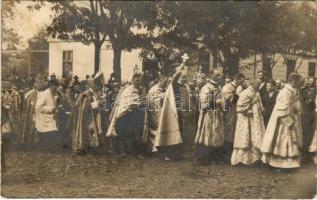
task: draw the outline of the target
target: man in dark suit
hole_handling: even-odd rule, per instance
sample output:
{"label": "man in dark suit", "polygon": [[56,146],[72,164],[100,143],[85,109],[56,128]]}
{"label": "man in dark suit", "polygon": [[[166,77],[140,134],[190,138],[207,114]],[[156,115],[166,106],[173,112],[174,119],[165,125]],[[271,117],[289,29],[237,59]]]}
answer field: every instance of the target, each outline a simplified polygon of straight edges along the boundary
{"label": "man in dark suit", "polygon": [[304,88],[300,91],[301,103],[302,111],[301,115],[301,119],[303,130],[303,148],[302,161],[305,162],[309,161],[310,157],[313,156],[308,153],[309,144],[310,145],[311,144],[313,137],[315,129],[315,111],[314,113],[316,106],[315,102],[316,96],[316,86],[315,81],[316,83],[315,77],[308,77],[306,80],[306,84]]}
{"label": "man in dark suit", "polygon": [[268,95],[267,94],[266,83],[267,85],[266,81],[266,77],[264,71],[259,71],[257,74],[257,79],[260,83],[259,93],[260,93],[261,100],[263,101],[264,96]]}
{"label": "man in dark suit", "polygon": [[261,98],[263,106],[265,110],[263,117],[264,119],[264,123],[266,127],[268,123],[272,112],[276,102],[276,100],[278,93],[276,90],[276,84],[274,80],[271,80],[266,82],[266,92],[264,93],[262,98]]}

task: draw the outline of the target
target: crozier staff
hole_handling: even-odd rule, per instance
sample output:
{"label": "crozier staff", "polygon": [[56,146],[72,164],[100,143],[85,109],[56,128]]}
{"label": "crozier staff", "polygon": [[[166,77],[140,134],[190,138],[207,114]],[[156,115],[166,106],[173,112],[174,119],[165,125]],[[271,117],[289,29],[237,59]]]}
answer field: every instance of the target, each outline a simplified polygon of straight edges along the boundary
{"label": "crozier staff", "polygon": [[159,121],[159,125],[156,137],[154,143],[156,147],[160,147],[162,150],[164,149],[166,155],[170,157],[172,156],[177,159],[183,157],[185,152],[190,157],[191,150],[194,142],[195,134],[195,128],[196,122],[195,117],[194,106],[192,100],[191,92],[190,88],[187,83],[188,72],[188,68],[186,65],[186,63],[189,58],[186,52],[182,57],[182,62],[180,66],[176,68],[176,71],[171,82],[168,87],[164,101]]}

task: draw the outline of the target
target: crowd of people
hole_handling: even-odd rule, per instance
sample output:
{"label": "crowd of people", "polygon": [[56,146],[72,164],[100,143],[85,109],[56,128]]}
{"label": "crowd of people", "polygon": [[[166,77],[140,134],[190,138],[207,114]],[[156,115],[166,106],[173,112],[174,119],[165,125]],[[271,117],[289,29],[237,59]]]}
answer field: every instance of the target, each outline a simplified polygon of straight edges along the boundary
{"label": "crowd of people", "polygon": [[139,69],[134,72],[131,82],[121,85],[111,78],[106,84],[103,75],[99,73],[93,76],[87,76],[85,80],[79,81],[78,77],[63,77],[59,80],[52,74],[49,79],[38,76],[35,80],[33,88],[25,94],[18,91],[16,86],[10,82],[2,86],[2,113],[1,127],[7,127],[15,137],[17,145],[32,147],[40,151],[52,151],[56,148],[68,148],[76,155],[84,155],[100,148],[114,154],[143,157],[148,155],[153,156],[158,156],[165,160],[193,159],[200,164],[210,164],[218,162],[227,162],[233,165],[267,165],[275,168],[286,169],[299,168],[302,163],[317,161],[316,99],[316,82],[315,77],[305,78],[296,73],[289,74],[287,82],[268,80],[264,71],[258,72],[257,77],[248,79],[241,73],[236,73],[232,79],[228,77],[224,78],[221,70],[215,69],[208,74],[201,73],[201,68],[194,75],[194,84],[188,85],[188,68],[186,64],[188,58],[183,55],[183,61],[176,69],[172,77],[162,74],[156,79],[151,80],[145,86],[144,75]]}

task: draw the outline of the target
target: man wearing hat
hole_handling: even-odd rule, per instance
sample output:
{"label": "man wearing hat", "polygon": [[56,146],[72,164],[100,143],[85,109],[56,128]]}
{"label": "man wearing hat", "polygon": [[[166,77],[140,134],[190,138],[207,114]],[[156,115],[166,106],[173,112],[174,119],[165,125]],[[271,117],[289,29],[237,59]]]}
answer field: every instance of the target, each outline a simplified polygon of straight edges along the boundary
{"label": "man wearing hat", "polygon": [[58,131],[56,120],[57,104],[57,95],[56,95],[59,84],[55,79],[49,81],[48,88],[42,92],[38,93],[37,99],[35,105],[35,127],[39,135],[39,150],[44,151],[48,149],[52,149],[56,145],[60,145],[60,134]]}
{"label": "man wearing hat", "polygon": [[104,108],[102,96],[101,91],[103,79],[103,74],[97,74],[93,77],[87,80],[87,84],[88,88],[77,97],[75,103],[73,107],[72,119],[73,123],[72,136],[72,150],[75,155],[85,155],[87,152],[89,147],[96,147],[101,145],[102,135],[104,131],[102,127],[102,116],[104,113]]}

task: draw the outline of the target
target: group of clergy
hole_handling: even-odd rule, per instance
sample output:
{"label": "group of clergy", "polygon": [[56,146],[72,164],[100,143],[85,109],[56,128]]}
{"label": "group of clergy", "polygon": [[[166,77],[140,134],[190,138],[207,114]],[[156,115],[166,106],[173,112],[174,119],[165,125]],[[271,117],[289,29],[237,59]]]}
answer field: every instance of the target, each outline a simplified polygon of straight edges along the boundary
{"label": "group of clergy", "polygon": [[[71,148],[73,153],[77,155],[84,155],[93,149],[103,147],[113,153],[140,156],[147,152],[159,155],[166,160],[173,160],[193,158],[199,163],[206,164],[217,162],[229,162],[233,165],[241,164],[248,165],[263,163],[278,168],[296,168],[300,167],[303,154],[317,153],[316,110],[316,87],[312,82],[308,89],[303,87],[305,79],[297,73],[290,73],[286,84],[277,89],[275,81],[266,81],[264,72],[259,72],[256,78],[246,79],[244,75],[240,73],[235,74],[232,80],[223,85],[223,74],[221,70],[213,69],[207,76],[200,71],[195,75],[196,85],[193,89],[187,84],[188,72],[187,62],[188,58],[185,54],[182,62],[176,69],[172,77],[162,74],[151,88],[145,89],[143,78],[143,72],[136,70],[133,75],[131,82],[119,88],[117,84],[105,85],[103,75],[99,73],[87,79],[83,88],[78,81],[63,80],[59,81],[54,78],[47,82],[37,79],[32,90],[25,94],[22,100],[13,93],[2,95],[2,116],[6,121],[2,121],[2,125],[8,122],[16,133],[16,139],[18,144],[36,143],[38,148],[42,151],[55,149],[50,145],[60,145]],[[16,105],[17,101],[21,101],[21,113],[17,115],[18,110]],[[312,154],[310,159],[317,159]]]}

